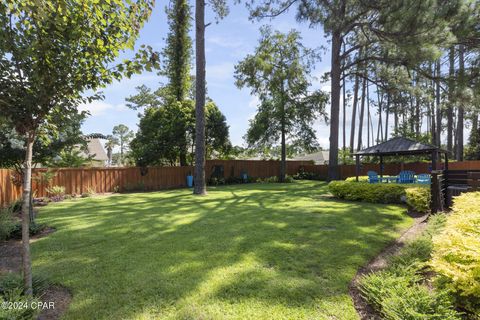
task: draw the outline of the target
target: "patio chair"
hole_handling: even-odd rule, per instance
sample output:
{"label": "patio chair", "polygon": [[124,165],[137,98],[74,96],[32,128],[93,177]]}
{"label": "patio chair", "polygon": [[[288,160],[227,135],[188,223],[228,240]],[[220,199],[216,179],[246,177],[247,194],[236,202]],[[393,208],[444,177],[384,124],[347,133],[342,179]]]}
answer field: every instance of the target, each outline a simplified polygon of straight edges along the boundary
{"label": "patio chair", "polygon": [[405,170],[406,171],[401,171],[399,174],[397,182],[402,184],[407,183],[414,183],[415,181],[415,174],[413,171]]}
{"label": "patio chair", "polygon": [[418,175],[417,176],[417,183],[422,184],[431,184],[431,178],[430,174],[420,174]]}
{"label": "patio chair", "polygon": [[377,173],[378,172],[373,171],[369,171],[367,172],[368,178],[368,182],[371,183],[379,183],[380,181],[379,177]]}

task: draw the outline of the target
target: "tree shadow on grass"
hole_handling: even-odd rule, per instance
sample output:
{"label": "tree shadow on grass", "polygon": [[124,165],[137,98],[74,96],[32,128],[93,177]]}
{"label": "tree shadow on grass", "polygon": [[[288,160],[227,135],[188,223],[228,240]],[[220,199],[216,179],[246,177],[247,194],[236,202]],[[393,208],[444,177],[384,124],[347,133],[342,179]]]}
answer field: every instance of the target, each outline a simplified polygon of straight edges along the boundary
{"label": "tree shadow on grass", "polygon": [[74,202],[64,203],[45,209],[41,216],[48,224],[56,227],[59,231],[33,245],[34,267],[72,289],[74,298],[70,314],[74,318],[83,316],[108,319],[132,318],[148,309],[159,315],[180,315],[185,301],[199,303],[227,303],[231,305],[245,301],[261,301],[266,305],[273,304],[306,309],[306,314],[320,312],[315,307],[321,300],[331,297],[348,295],[348,284],[358,269],[396,237],[394,230],[406,222],[395,206],[343,202],[327,199],[318,200],[315,196],[326,192],[325,183],[299,183],[290,185],[243,185],[214,188],[207,197],[193,197],[188,190],[125,195],[106,198],[95,198]]}

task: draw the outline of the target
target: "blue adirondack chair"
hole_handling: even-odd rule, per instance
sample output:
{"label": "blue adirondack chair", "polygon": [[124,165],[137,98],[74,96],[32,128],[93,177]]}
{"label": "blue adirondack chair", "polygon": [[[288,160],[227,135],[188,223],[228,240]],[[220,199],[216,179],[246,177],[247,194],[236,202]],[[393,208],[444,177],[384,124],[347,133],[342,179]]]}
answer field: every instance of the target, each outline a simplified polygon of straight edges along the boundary
{"label": "blue adirondack chair", "polygon": [[415,173],[412,171],[406,170],[400,172],[398,178],[398,183],[414,183],[415,181]]}
{"label": "blue adirondack chair", "polygon": [[422,184],[431,184],[431,178],[430,174],[420,174],[418,175],[417,176],[417,183]]}
{"label": "blue adirondack chair", "polygon": [[379,177],[377,173],[378,172],[373,171],[369,171],[367,172],[368,178],[368,182],[371,183],[379,183],[380,181]]}

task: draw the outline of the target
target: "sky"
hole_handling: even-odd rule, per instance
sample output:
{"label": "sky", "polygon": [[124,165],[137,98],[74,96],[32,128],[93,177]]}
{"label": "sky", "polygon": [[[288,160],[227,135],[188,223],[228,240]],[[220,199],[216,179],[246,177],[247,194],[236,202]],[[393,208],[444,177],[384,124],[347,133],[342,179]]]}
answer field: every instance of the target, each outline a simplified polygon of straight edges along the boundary
{"label": "sky", "polygon": [[[235,86],[233,74],[235,65],[248,54],[253,53],[259,38],[259,28],[263,25],[270,24],[276,30],[287,32],[293,29],[300,31],[303,39],[303,44],[308,48],[329,47],[321,28],[312,29],[305,23],[298,23],[295,19],[295,12],[291,11],[273,20],[265,20],[258,22],[253,22],[248,19],[248,12],[243,5],[230,5],[230,12],[228,16],[216,24],[210,9],[206,8],[207,13],[206,22],[213,22],[206,30],[206,75],[208,96],[214,100],[226,117],[230,130],[230,139],[234,145],[244,145],[243,137],[248,127],[249,121],[255,115],[257,103],[256,97],[252,96],[248,88],[240,90]],[[135,93],[135,87],[143,84],[152,88],[157,88],[160,82],[165,83],[165,79],[154,73],[145,72],[131,78],[116,82],[101,90],[105,98],[101,101],[97,101],[81,106],[80,110],[88,110],[91,114],[86,120],[82,127],[84,134],[93,133],[111,134],[113,126],[119,124],[125,124],[136,133],[139,120],[138,115],[139,111],[131,110],[125,106],[125,98]],[[164,10],[166,2],[157,1],[156,5],[149,20],[144,26],[136,43],[136,47],[145,44],[152,46],[155,50],[160,51],[164,45],[165,39],[168,29],[167,19]],[[315,125],[319,142],[323,148],[328,147],[329,128],[324,122],[318,121]],[[323,58],[316,65],[313,76],[319,78],[324,73],[329,71],[329,51],[323,51]],[[330,90],[329,84],[314,80],[314,89],[320,88],[326,91]],[[131,57],[132,52],[125,52],[119,58]],[[191,32],[192,42],[195,34]]]}

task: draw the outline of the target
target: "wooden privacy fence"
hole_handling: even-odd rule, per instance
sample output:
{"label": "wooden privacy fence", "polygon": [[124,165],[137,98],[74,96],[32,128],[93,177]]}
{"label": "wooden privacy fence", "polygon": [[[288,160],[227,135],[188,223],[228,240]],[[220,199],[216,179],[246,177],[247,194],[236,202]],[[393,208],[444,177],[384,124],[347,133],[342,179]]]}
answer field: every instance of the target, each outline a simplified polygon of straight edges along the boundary
{"label": "wooden privacy fence", "polygon": [[[184,167],[156,167],[140,168],[136,167],[116,168],[68,168],[50,169],[55,172],[55,176],[48,184],[40,178],[48,169],[33,169],[32,189],[36,197],[45,197],[49,186],[63,186],[67,194],[80,194],[92,191],[98,193],[135,190],[144,190],[148,191],[186,187],[186,176],[193,173],[193,167],[188,166]],[[239,177],[244,170],[251,177],[265,178],[278,175],[280,171],[280,161],[246,160],[207,160],[206,165],[206,178],[210,177],[215,165],[223,165],[225,178],[232,176]],[[8,205],[21,197],[22,191],[14,171],[7,169],[0,169],[0,206]],[[287,161],[287,174],[292,175],[298,172],[302,167],[304,171],[316,173],[323,179],[327,179],[328,165],[314,165],[309,161]],[[402,170],[411,170],[417,173],[430,173],[430,163],[406,163],[404,164],[384,164],[384,175],[395,175]],[[449,170],[480,170],[480,161],[466,161],[462,162],[449,162]],[[341,178],[344,179],[355,175],[355,165],[340,165],[339,169]],[[366,175],[369,170],[379,171],[379,164],[362,164],[360,175]]]}
{"label": "wooden privacy fence", "polygon": [[[50,169],[56,175],[47,183],[41,176],[49,169],[34,169],[32,175],[32,189],[35,197],[42,197],[47,196],[47,189],[52,186],[64,186],[66,194],[78,195],[89,192],[102,193],[121,191],[143,190],[148,191],[186,187],[186,175],[193,174],[194,168],[190,166],[183,167],[151,167],[145,168],[133,167],[111,168],[66,168]],[[228,160],[207,160],[206,165],[206,176],[208,180],[215,165],[223,165],[225,178],[232,176],[239,177],[244,170],[249,176],[263,178],[279,175],[280,169],[280,161]],[[18,177],[13,170],[5,169],[0,169],[0,206],[8,205],[21,197],[22,192]],[[293,175],[298,172],[300,167],[312,163],[308,161],[287,161],[287,174]]]}

